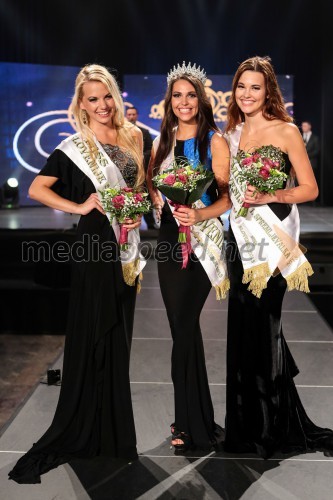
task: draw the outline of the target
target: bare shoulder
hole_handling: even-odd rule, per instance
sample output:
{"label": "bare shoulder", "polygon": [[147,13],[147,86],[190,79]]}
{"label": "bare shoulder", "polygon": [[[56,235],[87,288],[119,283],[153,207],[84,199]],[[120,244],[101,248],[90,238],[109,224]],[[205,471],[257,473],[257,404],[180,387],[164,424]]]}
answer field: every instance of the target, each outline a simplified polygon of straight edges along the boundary
{"label": "bare shoulder", "polygon": [[297,126],[293,123],[284,123],[281,129],[281,136],[283,140],[284,146],[284,150],[288,152],[297,147],[303,148],[304,145],[301,133]]}
{"label": "bare shoulder", "polygon": [[286,134],[286,136],[298,134],[299,132],[299,130],[295,123],[287,122],[282,122],[281,125],[281,130],[283,134]]}
{"label": "bare shoulder", "polygon": [[283,122],[282,121],[279,125],[279,132],[283,137],[287,139],[294,138],[300,134],[298,127],[293,123]]}
{"label": "bare shoulder", "polygon": [[212,149],[217,149],[219,148],[228,149],[228,143],[222,134],[223,133],[217,132],[213,134],[211,141],[211,145]]}
{"label": "bare shoulder", "polygon": [[271,143],[279,147],[284,151],[287,152],[292,144],[297,143],[300,139],[303,143],[298,127],[292,122],[287,122],[280,120],[273,120],[266,130],[266,133],[263,139],[262,143],[266,144]]}

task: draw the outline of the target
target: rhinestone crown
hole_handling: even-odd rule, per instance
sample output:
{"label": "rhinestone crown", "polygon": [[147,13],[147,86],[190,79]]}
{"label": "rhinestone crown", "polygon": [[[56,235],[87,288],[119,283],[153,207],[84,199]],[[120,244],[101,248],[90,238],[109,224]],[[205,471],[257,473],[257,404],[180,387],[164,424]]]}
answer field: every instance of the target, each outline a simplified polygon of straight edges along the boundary
{"label": "rhinestone crown", "polygon": [[201,81],[204,86],[207,78],[204,70],[200,68],[200,66],[196,67],[195,63],[192,67],[190,61],[186,67],[185,61],[184,60],[182,66],[178,65],[173,67],[170,71],[167,76],[167,84],[169,85],[172,80],[181,78],[184,75],[189,75],[194,77]]}

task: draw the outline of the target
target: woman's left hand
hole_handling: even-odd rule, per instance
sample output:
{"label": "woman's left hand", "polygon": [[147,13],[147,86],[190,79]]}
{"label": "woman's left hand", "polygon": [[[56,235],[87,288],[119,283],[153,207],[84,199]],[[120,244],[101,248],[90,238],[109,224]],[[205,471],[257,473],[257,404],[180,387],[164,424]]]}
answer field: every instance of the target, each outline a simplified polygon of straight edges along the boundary
{"label": "woman's left hand", "polygon": [[258,191],[257,190],[254,186],[250,185],[248,185],[244,195],[244,200],[242,201],[251,205],[261,205],[274,202],[276,197],[272,194],[262,193]]}
{"label": "woman's left hand", "polygon": [[199,210],[187,207],[180,207],[176,210],[174,210],[173,215],[181,225],[186,226],[191,226],[195,224],[201,220],[200,217]]}
{"label": "woman's left hand", "polygon": [[139,214],[135,220],[131,219],[125,219],[125,221],[122,225],[128,230],[131,230],[137,228],[141,226],[141,222],[142,216],[140,215]]}

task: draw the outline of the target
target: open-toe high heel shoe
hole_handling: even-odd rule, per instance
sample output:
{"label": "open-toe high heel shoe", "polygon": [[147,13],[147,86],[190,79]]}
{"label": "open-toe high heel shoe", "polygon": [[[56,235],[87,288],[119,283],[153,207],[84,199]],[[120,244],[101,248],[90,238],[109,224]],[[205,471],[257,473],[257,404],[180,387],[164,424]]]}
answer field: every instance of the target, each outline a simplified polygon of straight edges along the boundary
{"label": "open-toe high heel shoe", "polygon": [[174,434],[173,437],[172,441],[177,440],[181,440],[182,442],[183,443],[171,444],[173,445],[175,454],[182,454],[192,448],[192,441],[189,435],[183,432],[179,432],[178,434]]}

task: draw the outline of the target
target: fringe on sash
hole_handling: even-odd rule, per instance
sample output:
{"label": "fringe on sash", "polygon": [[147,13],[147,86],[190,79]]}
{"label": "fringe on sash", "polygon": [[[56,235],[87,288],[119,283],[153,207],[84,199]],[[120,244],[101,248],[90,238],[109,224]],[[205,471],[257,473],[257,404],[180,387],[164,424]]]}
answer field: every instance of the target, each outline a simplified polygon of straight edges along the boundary
{"label": "fringe on sash", "polygon": [[139,294],[141,290],[141,281],[143,280],[143,276],[142,272],[140,272],[137,283],[137,291],[136,289],[137,294]]}
{"label": "fringe on sash", "polygon": [[308,293],[310,292],[308,284],[308,277],[314,274],[311,264],[307,261],[306,261],[294,271],[294,272],[287,276],[285,278],[287,282],[288,290],[289,291],[296,289],[300,291]]}
{"label": "fringe on sash", "polygon": [[134,286],[135,285],[136,278],[139,274],[137,285],[137,293],[139,293],[141,289],[141,283],[140,283],[143,277],[142,272],[138,272],[140,259],[135,259],[135,260],[128,263],[123,263],[122,266],[123,277],[126,284],[130,286]]}
{"label": "fringe on sash", "polygon": [[216,299],[219,300],[225,299],[227,293],[230,288],[230,282],[228,278],[225,278],[222,282],[217,285],[214,286],[216,293]]}
{"label": "fringe on sash", "polygon": [[249,283],[248,290],[252,292],[257,298],[260,298],[264,289],[267,288],[267,280],[271,275],[267,261],[258,265],[251,268],[245,270],[243,276],[242,281],[244,284]]}

